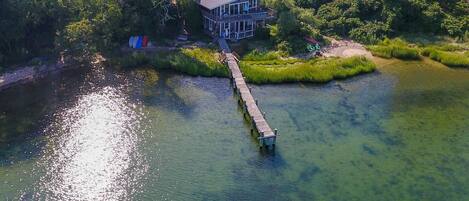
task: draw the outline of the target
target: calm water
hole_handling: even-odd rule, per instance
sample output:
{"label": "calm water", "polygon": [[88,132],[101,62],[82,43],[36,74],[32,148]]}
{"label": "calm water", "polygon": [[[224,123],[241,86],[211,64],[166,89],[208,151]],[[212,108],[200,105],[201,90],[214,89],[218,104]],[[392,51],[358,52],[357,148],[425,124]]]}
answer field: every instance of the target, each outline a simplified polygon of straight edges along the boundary
{"label": "calm water", "polygon": [[227,79],[190,77],[148,70],[138,70],[131,73],[113,72],[99,68],[69,71],[59,75],[54,75],[33,84],[15,87],[0,93],[0,200],[323,200],[349,201],[354,200],[469,200],[469,75],[469,71],[453,70],[439,66],[430,67],[424,63],[381,62],[383,67],[379,72],[349,80],[320,85],[295,84],[270,86],[254,86],[253,91],[272,126],[280,129],[276,155],[260,154],[257,144],[249,135],[249,127],[244,121]]}

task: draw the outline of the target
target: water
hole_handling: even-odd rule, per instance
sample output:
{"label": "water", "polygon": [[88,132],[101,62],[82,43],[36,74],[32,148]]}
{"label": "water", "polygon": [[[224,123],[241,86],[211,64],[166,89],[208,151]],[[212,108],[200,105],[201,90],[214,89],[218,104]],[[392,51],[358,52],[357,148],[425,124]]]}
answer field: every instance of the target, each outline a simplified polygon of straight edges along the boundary
{"label": "water", "polygon": [[469,71],[454,70],[430,63],[386,61],[380,60],[382,67],[379,72],[325,85],[295,84],[253,87],[254,96],[258,99],[272,127],[279,128],[280,134],[275,155],[261,154],[255,141],[249,134],[249,125],[244,121],[227,79],[191,77],[149,70],[139,70],[131,72],[115,72],[97,67],[90,69],[75,70],[52,76],[32,84],[15,87],[0,93],[0,200],[262,200],[469,200],[469,177],[466,173],[469,168]]}

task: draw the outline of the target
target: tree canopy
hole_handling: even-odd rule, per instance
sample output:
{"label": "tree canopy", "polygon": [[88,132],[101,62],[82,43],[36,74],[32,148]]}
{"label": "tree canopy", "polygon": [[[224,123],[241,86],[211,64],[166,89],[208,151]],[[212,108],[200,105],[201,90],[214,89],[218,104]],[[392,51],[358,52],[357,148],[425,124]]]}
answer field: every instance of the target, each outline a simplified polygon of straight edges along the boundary
{"label": "tree canopy", "polygon": [[265,0],[265,4],[270,7],[277,10],[281,13],[287,10],[292,13],[296,14],[298,19],[304,24],[309,25],[327,35],[334,35],[348,37],[358,40],[362,42],[373,43],[387,36],[407,32],[416,32],[420,33],[448,35],[462,38],[469,31],[469,2],[465,0],[371,0],[364,1],[359,0]]}
{"label": "tree canopy", "polygon": [[71,52],[86,55],[95,51],[115,47],[131,34],[152,35],[163,33],[170,25],[166,24],[175,16],[172,12],[172,7],[169,0],[69,0],[65,1],[51,0],[1,0],[0,5],[0,48],[0,64],[8,62],[16,62],[48,51],[53,52],[67,50]]}
{"label": "tree canopy", "polygon": [[[15,0],[0,0],[0,64],[22,61],[33,56],[48,53],[55,53],[65,50],[84,55],[105,49],[111,49],[122,43],[132,34],[147,35],[174,35],[176,28],[184,22],[188,30],[193,33],[201,32],[202,21],[198,7],[193,0],[178,0],[174,6],[169,0]],[[270,26],[270,35],[279,47],[288,51],[303,50],[301,41],[304,36],[310,36],[320,40],[322,35],[332,35],[351,38],[366,43],[374,43],[384,38],[406,32],[415,32],[425,34],[447,35],[458,38],[469,37],[469,2],[465,0],[311,0],[264,0],[262,4],[275,10],[277,14],[277,21]]]}

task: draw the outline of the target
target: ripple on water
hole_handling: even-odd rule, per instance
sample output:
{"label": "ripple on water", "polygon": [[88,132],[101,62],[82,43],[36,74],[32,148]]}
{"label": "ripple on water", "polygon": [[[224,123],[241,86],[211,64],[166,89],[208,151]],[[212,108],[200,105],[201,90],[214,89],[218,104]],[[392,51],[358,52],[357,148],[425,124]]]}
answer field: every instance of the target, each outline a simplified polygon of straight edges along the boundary
{"label": "ripple on water", "polygon": [[147,168],[144,161],[144,156],[140,154],[138,145],[140,140],[138,134],[140,132],[143,116],[138,109],[138,105],[129,101],[124,92],[120,89],[108,87],[97,87],[91,92],[85,95],[81,95],[75,105],[56,114],[56,119],[47,130],[49,141],[44,150],[44,157],[39,164],[39,168],[44,168],[46,172],[40,180],[33,199],[72,200],[118,200],[129,199],[131,195],[135,193]]}

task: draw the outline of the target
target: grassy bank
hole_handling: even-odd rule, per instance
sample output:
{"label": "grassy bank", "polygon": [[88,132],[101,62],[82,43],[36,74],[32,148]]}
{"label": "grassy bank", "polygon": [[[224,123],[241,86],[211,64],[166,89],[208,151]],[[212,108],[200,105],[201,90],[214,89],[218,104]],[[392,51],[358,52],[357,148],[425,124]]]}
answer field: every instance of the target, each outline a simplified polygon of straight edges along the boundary
{"label": "grassy bank", "polygon": [[136,53],[117,59],[117,65],[126,68],[132,68],[146,66],[150,66],[157,69],[169,69],[195,76],[218,77],[228,77],[228,69],[219,60],[220,56],[218,52],[211,49],[200,48],[188,49],[189,48],[176,51],[161,52],[148,54],[140,53]]}
{"label": "grassy bank", "polygon": [[398,39],[391,40],[389,39],[385,39],[384,41],[376,45],[368,46],[368,50],[375,56],[376,56],[389,59],[392,58],[396,58],[404,60],[416,60],[420,59],[419,51],[418,48],[410,47],[407,43],[402,40]]}
{"label": "grassy bank", "polygon": [[373,62],[363,57],[341,58],[316,59],[310,60],[288,59],[279,59],[261,60],[257,56],[255,60],[248,56],[240,62],[240,67],[248,81],[252,83],[261,84],[283,83],[290,82],[312,82],[321,83],[330,81],[334,79],[342,79],[360,74],[374,71],[376,67]]}
{"label": "grassy bank", "polygon": [[452,42],[447,39],[435,40],[425,40],[425,37],[421,37],[416,40],[413,37],[410,43],[404,40],[398,38],[394,39],[386,39],[382,42],[376,45],[368,46],[368,50],[375,56],[388,59],[395,58],[405,60],[418,60],[421,56],[428,57],[433,60],[441,63],[449,67],[458,67],[469,68],[469,50],[468,44]]}
{"label": "grassy bank", "polygon": [[458,67],[469,68],[469,54],[467,51],[465,54],[454,52],[445,51],[436,49],[437,48],[426,48],[422,51],[422,55],[428,57],[445,65],[451,67]]}

